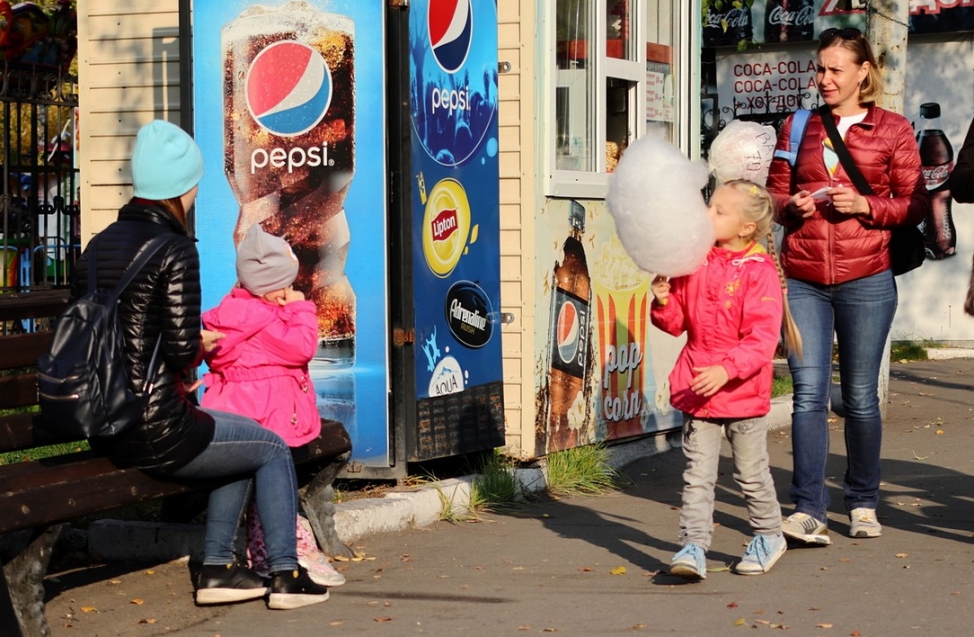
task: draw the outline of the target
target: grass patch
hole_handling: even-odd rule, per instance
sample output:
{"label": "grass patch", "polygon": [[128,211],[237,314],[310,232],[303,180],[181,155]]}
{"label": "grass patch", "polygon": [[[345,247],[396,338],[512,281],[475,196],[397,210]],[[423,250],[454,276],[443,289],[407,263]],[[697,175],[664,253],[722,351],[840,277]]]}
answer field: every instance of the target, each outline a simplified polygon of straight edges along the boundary
{"label": "grass patch", "polygon": [[929,342],[925,341],[899,341],[891,343],[890,358],[890,362],[899,362],[928,360],[927,348],[932,346]]}
{"label": "grass patch", "polygon": [[771,398],[788,395],[793,393],[793,389],[792,378],[790,374],[777,375],[777,373],[773,375],[772,384]]}
{"label": "grass patch", "polygon": [[519,486],[513,471],[513,462],[496,449],[490,454],[485,456],[482,465],[477,472],[477,476],[471,485],[470,500],[470,509],[476,511],[489,511],[498,508],[513,505],[517,500],[520,490]]}
{"label": "grass patch", "polygon": [[609,456],[607,448],[602,444],[594,444],[552,453],[547,456],[547,485],[549,494],[558,497],[582,495],[603,495],[617,490],[622,477],[608,463]]}

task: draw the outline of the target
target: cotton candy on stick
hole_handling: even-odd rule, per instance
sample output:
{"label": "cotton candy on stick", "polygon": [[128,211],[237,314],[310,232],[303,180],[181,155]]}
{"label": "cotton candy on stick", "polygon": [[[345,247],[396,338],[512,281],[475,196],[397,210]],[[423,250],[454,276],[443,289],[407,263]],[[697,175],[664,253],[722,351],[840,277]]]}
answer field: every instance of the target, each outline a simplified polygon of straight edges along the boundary
{"label": "cotton candy on stick", "polygon": [[625,152],[610,179],[607,200],[610,212],[614,218],[618,235],[627,253],[640,268],[648,272],[671,277],[689,274],[702,264],[715,239],[702,193],[709,180],[708,168],[703,163],[691,162],[679,149],[659,138],[647,136],[632,143]]}

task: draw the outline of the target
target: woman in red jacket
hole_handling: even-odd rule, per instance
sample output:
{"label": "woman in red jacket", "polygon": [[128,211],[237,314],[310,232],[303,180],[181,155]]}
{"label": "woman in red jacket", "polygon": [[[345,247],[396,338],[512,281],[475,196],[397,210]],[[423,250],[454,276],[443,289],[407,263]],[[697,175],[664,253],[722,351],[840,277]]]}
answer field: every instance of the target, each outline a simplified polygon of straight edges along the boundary
{"label": "woman in red jacket", "polygon": [[[818,111],[809,118],[794,166],[784,159],[773,159],[767,184],[779,207],[777,221],[785,228],[781,262],[788,279],[788,297],[804,346],[804,357],[789,356],[794,388],[792,427],[794,473],[790,494],[796,510],[784,521],[783,532],[788,538],[811,544],[829,545],[826,515],[830,500],[825,482],[825,467],[829,449],[828,418],[833,338],[837,344],[845,425],[847,468],[844,478],[844,503],[851,520],[851,537],[878,537],[882,532],[876,514],[879,497],[882,424],[878,396],[879,370],[897,303],[897,292],[888,251],[891,227],[920,223],[930,207],[913,130],[907,119],[874,105],[883,88],[870,44],[857,29],[829,29],[821,34],[817,55],[816,80],[819,93],[854,160],[875,194],[865,196],[856,190],[833,149]],[[792,118],[787,119],[778,138],[778,149],[788,149]]]}

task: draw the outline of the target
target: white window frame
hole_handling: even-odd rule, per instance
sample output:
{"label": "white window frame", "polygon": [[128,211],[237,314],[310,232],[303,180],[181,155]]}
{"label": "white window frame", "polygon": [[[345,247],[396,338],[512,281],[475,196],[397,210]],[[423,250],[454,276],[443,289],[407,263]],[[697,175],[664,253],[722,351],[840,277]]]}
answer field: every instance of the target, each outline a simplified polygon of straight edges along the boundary
{"label": "white window frame", "polygon": [[[639,139],[646,130],[646,0],[634,2],[636,14],[631,24],[631,40],[635,49],[635,60],[611,58],[606,55],[606,14],[603,0],[594,0],[598,5],[593,32],[598,36],[591,42],[591,49],[599,54],[591,58],[596,80],[594,103],[595,131],[594,148],[596,171],[575,171],[558,169],[556,163],[556,94],[557,82],[555,2],[541,2],[542,35],[547,39],[543,65],[540,101],[542,112],[540,131],[541,160],[546,196],[594,199],[605,199],[610,174],[606,170],[605,150],[606,138],[606,89],[608,77],[634,83],[634,94],[630,95],[629,108],[634,117],[632,139]],[[674,139],[681,149],[699,155],[699,144],[694,152],[688,142],[692,138],[691,123],[699,119],[699,107],[691,97],[690,77],[699,77],[699,56],[691,55],[692,40],[700,41],[692,36],[693,16],[699,16],[699,0],[659,0],[672,2],[674,11],[680,11],[674,18],[679,20],[679,30],[674,30],[672,47],[675,100],[674,109]]]}

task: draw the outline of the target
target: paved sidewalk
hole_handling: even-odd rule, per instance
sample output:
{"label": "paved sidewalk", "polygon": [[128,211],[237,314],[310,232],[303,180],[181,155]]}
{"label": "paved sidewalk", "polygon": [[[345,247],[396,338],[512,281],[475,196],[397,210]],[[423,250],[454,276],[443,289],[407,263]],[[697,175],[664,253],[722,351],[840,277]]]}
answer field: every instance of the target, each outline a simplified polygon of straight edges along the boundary
{"label": "paved sidewalk", "polygon": [[[839,486],[845,463],[841,418],[832,424],[830,467],[832,547],[790,549],[770,574],[757,577],[734,576],[725,568],[737,560],[750,537],[744,506],[733,480],[731,459],[724,457],[718,484],[715,540],[708,557],[709,577],[699,584],[686,584],[665,572],[675,549],[683,457],[677,450],[635,460],[624,468],[633,485],[615,495],[535,503],[514,511],[484,515],[481,523],[445,523],[358,538],[354,544],[365,560],[338,564],[349,581],[324,604],[287,612],[268,611],[261,601],[206,609],[193,606],[188,567],[181,561],[135,566],[117,564],[58,575],[49,584],[48,614],[53,636],[174,635],[181,637],[239,637],[281,635],[507,635],[555,632],[567,635],[641,634],[728,635],[747,627],[762,630],[787,628],[791,635],[877,636],[967,634],[974,597],[974,415],[974,359],[953,359],[893,365],[884,443],[884,482],[880,515],[885,535],[876,539],[849,539]],[[781,502],[786,502],[791,470],[789,429],[785,426],[768,433],[773,470]]]}

